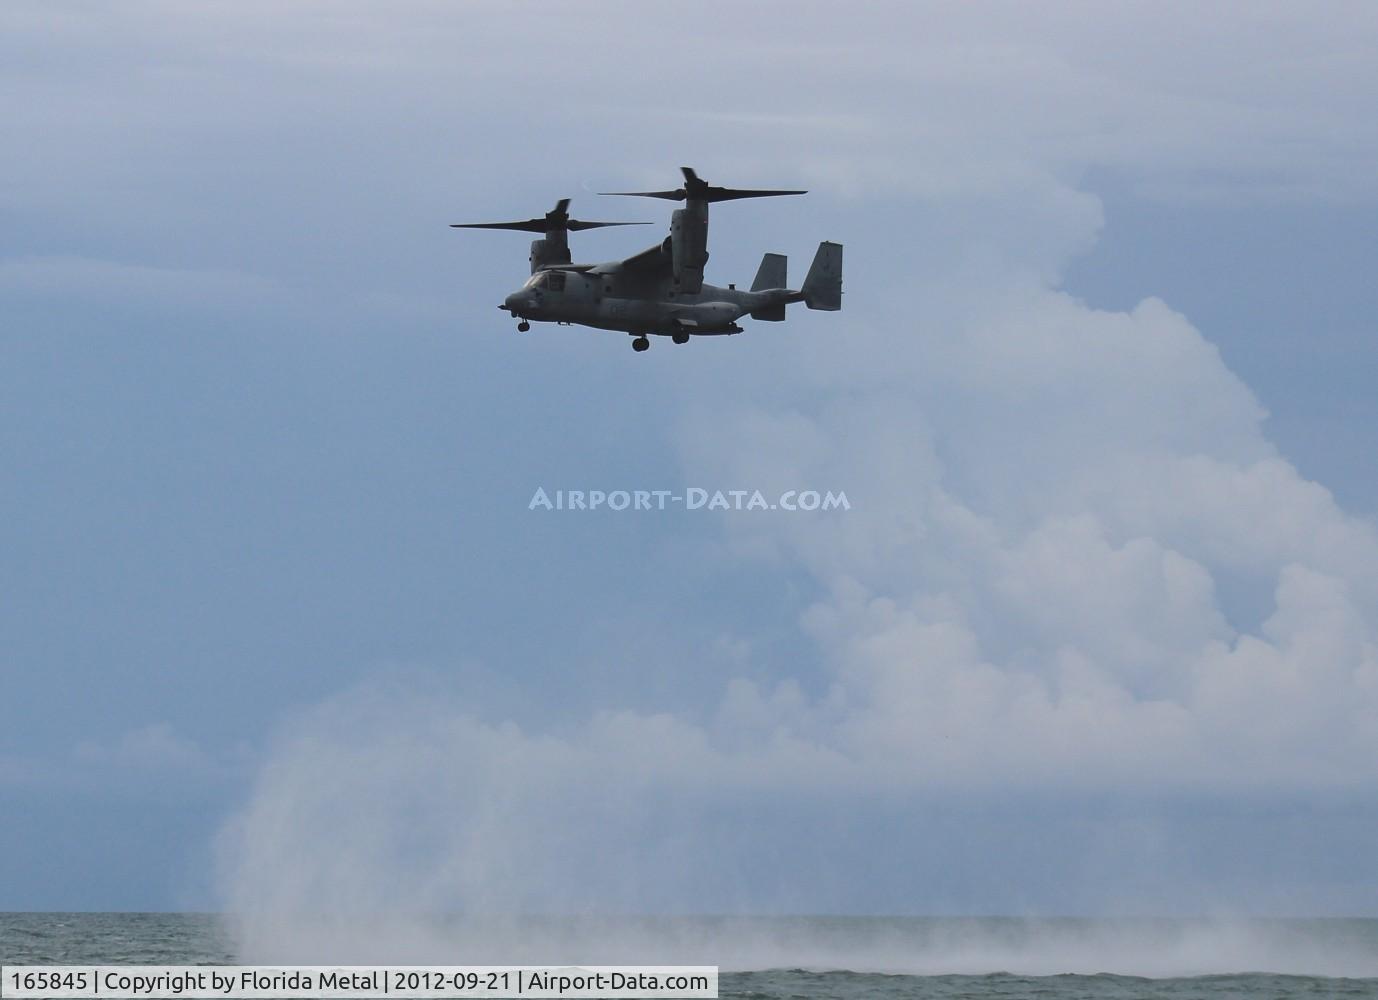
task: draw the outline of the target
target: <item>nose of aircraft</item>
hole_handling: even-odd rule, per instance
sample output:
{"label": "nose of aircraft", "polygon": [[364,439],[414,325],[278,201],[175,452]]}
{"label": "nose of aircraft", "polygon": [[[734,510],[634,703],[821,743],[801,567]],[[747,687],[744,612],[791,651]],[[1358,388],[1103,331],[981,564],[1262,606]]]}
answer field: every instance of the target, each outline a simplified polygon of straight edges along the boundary
{"label": "nose of aircraft", "polygon": [[504,301],[503,308],[512,311],[520,312],[525,306],[529,304],[529,298],[528,293],[524,290],[520,290],[507,296]]}

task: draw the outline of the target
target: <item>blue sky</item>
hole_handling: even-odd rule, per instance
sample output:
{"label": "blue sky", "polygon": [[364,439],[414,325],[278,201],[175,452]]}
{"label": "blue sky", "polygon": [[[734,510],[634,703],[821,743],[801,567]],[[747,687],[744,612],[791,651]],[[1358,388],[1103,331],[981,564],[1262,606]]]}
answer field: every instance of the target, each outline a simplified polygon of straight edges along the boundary
{"label": "blue sky", "polygon": [[[400,885],[431,907],[483,909],[502,890],[534,909],[843,912],[1157,912],[1374,913],[1378,585],[1374,297],[1375,15],[1363,6],[1190,9],[932,5],[711,8],[696,22],[640,8],[506,5],[78,6],[11,3],[0,17],[10,149],[0,170],[0,799],[0,908],[220,908],[277,916],[325,905],[389,908]],[[796,281],[820,238],[847,244],[846,310],[756,325],[744,336],[635,355],[616,334],[541,326],[521,337],[493,306],[525,276],[524,236],[450,231],[446,222],[531,217],[568,195],[579,217],[666,220],[665,204],[595,198],[591,191],[670,186],[685,163],[716,184],[810,188],[808,198],[715,207],[709,280],[749,281],[762,251],[789,252]],[[855,509],[826,515],[531,513],[534,488],[679,488],[846,489]],[[651,242],[642,231],[579,233],[576,257],[618,257]]]}

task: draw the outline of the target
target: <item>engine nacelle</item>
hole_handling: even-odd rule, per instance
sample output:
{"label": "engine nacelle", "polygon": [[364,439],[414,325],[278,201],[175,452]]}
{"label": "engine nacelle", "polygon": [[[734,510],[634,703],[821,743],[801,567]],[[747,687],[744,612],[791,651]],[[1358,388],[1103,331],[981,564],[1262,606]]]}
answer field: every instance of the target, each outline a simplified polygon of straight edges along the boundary
{"label": "engine nacelle", "polygon": [[546,266],[557,264],[568,264],[572,261],[565,232],[549,233],[545,238],[532,241],[530,252],[530,273],[534,274]]}
{"label": "engine nacelle", "polygon": [[694,201],[672,213],[671,226],[672,272],[679,291],[687,293],[696,293],[701,290],[704,278],[704,268],[708,260],[707,243],[707,203]]}

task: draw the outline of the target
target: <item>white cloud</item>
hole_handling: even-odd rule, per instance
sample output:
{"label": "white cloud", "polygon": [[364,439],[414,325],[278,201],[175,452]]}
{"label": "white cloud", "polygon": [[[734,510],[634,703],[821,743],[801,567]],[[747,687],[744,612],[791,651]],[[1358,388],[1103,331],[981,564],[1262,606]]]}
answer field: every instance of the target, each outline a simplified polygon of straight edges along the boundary
{"label": "white cloud", "polygon": [[[726,527],[743,554],[766,553],[807,570],[826,594],[804,619],[823,649],[847,712],[827,741],[874,780],[1062,783],[1147,786],[1372,785],[1378,780],[1372,679],[1378,623],[1378,534],[1371,523],[1345,515],[1321,486],[1304,480],[1266,441],[1259,404],[1188,321],[1153,299],[1124,315],[1093,310],[1056,291],[958,265],[906,311],[939,317],[905,336],[866,322],[898,307],[886,302],[846,321],[844,334],[808,338],[800,365],[818,388],[810,409],[704,404],[695,409],[682,430],[691,479],[847,490],[853,511],[811,518],[729,515]],[[1232,597],[1237,591],[1271,595],[1254,621]],[[858,392],[857,358],[877,358]]]}

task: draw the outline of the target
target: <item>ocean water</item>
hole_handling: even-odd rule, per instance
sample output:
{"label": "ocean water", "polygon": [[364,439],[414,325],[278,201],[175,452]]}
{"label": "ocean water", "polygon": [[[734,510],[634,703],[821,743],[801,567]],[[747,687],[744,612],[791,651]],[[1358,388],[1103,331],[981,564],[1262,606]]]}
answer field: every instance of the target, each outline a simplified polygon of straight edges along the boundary
{"label": "ocean water", "polygon": [[[1378,997],[1378,920],[1147,920],[876,918],[800,918],[534,919],[502,922],[461,920],[406,926],[394,940],[423,938],[429,961],[465,964],[547,960],[551,962],[720,964],[720,996],[764,1000],[803,998],[1020,998],[1255,998]],[[246,926],[212,914],[0,914],[0,962],[7,964],[197,964],[345,962],[349,936],[341,922],[320,919],[274,928],[283,949],[273,957],[243,953]],[[412,961],[416,954],[364,955],[355,961]],[[354,930],[388,949],[388,935],[356,924]]]}

